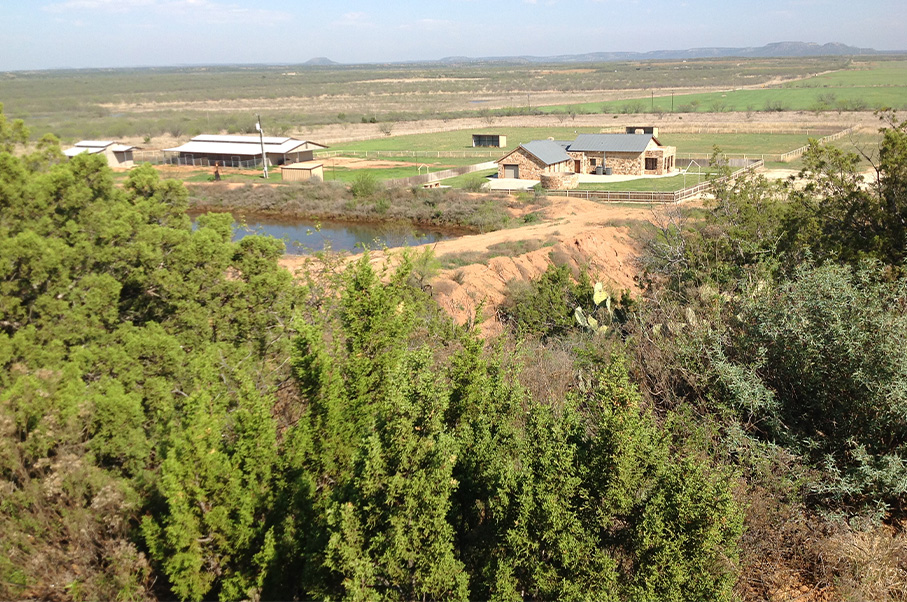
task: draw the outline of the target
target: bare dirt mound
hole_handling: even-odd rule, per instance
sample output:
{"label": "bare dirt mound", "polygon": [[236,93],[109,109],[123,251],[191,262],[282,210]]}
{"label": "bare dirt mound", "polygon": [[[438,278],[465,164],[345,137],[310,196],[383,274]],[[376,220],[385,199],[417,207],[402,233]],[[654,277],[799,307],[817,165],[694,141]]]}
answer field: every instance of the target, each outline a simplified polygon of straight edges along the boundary
{"label": "bare dirt mound", "polygon": [[482,324],[483,334],[493,334],[501,330],[494,309],[503,301],[509,281],[536,279],[553,264],[564,265],[586,270],[593,279],[601,281],[616,293],[625,290],[637,291],[635,257],[640,246],[632,233],[633,222],[651,220],[653,210],[647,206],[608,205],[576,199],[557,198],[544,211],[545,223],[465,237],[434,244],[436,257],[467,252],[487,252],[497,244],[524,240],[545,244],[542,248],[521,255],[493,257],[485,262],[444,271],[432,283],[433,293],[440,305],[460,323],[472,322],[480,308],[485,320]]}
{"label": "bare dirt mound", "polygon": [[[508,285],[513,280],[529,281],[538,277],[554,264],[572,266],[577,274],[581,269],[616,293],[626,290],[637,292],[635,257],[640,247],[634,233],[640,223],[650,221],[656,209],[643,205],[609,205],[576,199],[558,197],[543,209],[544,222],[527,226],[446,240],[431,245],[436,257],[442,260],[468,253],[472,256],[486,254],[490,258],[471,265],[445,270],[431,281],[432,293],[439,305],[461,324],[474,323],[479,313],[482,317],[481,330],[486,336],[496,334],[502,328],[496,317],[496,308],[504,300]],[[496,246],[511,244],[520,241],[533,241],[536,250],[514,256],[494,256]],[[305,264],[305,257],[286,256],[280,262],[293,272]],[[381,253],[374,253],[373,262],[387,261]]]}

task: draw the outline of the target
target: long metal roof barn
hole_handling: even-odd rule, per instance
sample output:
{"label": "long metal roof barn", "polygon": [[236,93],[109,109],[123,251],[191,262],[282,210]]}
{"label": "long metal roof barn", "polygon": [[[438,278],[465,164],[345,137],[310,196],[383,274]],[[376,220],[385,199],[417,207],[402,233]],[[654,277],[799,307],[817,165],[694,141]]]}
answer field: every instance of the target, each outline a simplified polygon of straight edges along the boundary
{"label": "long metal roof barn", "polygon": [[[178,147],[163,149],[169,152],[204,154],[214,154],[240,156],[261,156],[261,142],[258,136],[218,135],[201,135],[193,138],[187,143]],[[270,154],[277,154],[281,155],[314,148],[326,148],[326,146],[317,143],[286,137],[264,137],[265,153]]]}

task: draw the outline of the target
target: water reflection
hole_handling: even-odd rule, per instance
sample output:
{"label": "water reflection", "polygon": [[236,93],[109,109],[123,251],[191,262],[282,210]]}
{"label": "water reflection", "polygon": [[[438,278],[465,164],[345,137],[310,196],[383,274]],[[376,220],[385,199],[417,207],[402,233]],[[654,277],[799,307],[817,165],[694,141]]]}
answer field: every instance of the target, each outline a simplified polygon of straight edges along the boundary
{"label": "water reflection", "polygon": [[[435,230],[417,228],[409,224],[389,223],[367,224],[363,223],[316,221],[311,220],[283,219],[254,215],[235,215],[233,241],[237,241],[249,235],[267,235],[284,240],[286,247],[286,253],[300,255],[308,254],[328,248],[335,251],[348,251],[352,253],[360,253],[364,248],[375,249],[420,245],[457,237],[456,234]],[[193,225],[197,216],[192,214]]]}

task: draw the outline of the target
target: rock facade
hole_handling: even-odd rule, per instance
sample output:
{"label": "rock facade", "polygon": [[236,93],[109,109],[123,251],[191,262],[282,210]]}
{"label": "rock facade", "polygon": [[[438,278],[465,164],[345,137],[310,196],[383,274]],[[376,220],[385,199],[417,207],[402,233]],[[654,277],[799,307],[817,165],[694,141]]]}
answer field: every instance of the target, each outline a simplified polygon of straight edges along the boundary
{"label": "rock facade", "polygon": [[546,173],[541,175],[540,183],[543,188],[551,190],[569,190],[576,189],[579,184],[579,175],[571,172],[563,172],[561,173]]}
{"label": "rock facade", "polygon": [[540,180],[542,174],[561,173],[573,171],[568,161],[547,165],[526,150],[520,147],[500,160],[498,167],[498,178],[510,178],[514,165],[518,171],[518,178],[525,180]]}

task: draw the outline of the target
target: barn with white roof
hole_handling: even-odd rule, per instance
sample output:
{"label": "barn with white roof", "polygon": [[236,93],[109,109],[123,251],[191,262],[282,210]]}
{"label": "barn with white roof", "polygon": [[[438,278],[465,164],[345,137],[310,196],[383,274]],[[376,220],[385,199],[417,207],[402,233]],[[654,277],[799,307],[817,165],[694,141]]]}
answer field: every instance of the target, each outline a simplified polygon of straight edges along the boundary
{"label": "barn with white roof", "polygon": [[103,154],[105,157],[109,166],[116,167],[130,167],[134,166],[133,151],[135,147],[121,144],[111,141],[104,141],[84,140],[77,143],[72,147],[64,150],[64,154],[70,158],[83,153],[92,154]]}
{"label": "barn with white roof", "polygon": [[[226,135],[200,135],[192,138],[189,142],[178,147],[163,150],[175,154],[174,163],[190,165],[213,166],[217,164],[228,167],[252,167],[261,164],[262,148],[259,136]],[[314,142],[285,137],[264,137],[264,150],[270,166],[310,161],[314,159],[314,151],[328,147]]]}

